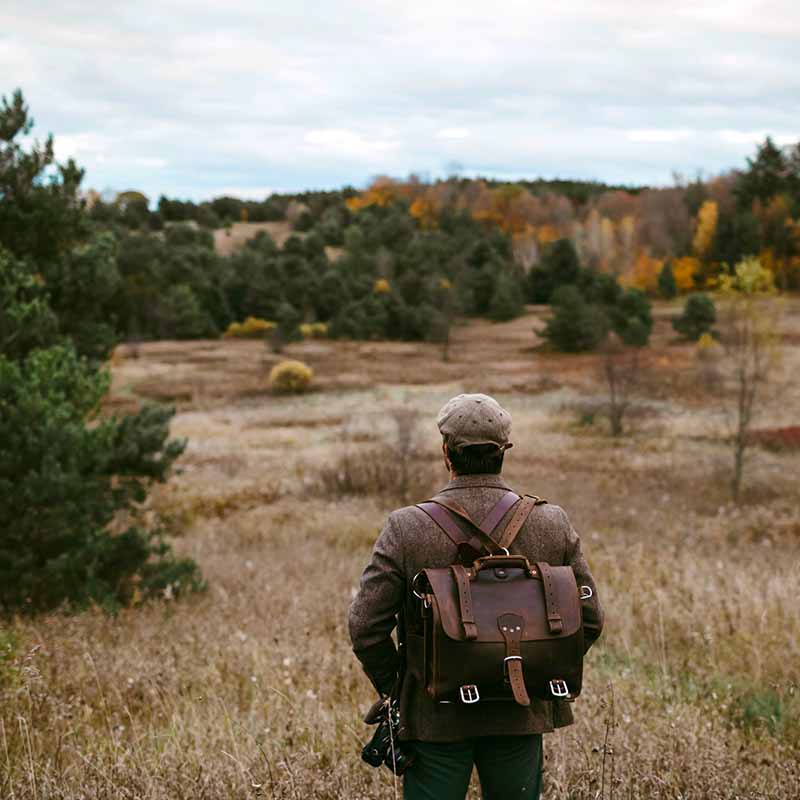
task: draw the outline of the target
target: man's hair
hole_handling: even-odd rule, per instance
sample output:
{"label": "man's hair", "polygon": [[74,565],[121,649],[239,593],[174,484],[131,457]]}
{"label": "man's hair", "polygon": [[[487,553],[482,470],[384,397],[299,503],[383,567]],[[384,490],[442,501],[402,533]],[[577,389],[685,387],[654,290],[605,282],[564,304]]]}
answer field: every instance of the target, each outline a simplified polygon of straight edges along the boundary
{"label": "man's hair", "polygon": [[502,469],[505,450],[492,444],[466,445],[459,452],[446,444],[449,461],[457,475],[488,474],[499,474]]}

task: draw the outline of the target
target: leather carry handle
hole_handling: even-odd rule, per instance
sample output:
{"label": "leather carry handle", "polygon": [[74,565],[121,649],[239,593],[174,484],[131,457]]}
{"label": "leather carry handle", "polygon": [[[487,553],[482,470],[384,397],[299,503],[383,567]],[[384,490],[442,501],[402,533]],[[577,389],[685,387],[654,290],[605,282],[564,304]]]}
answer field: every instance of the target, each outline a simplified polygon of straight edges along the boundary
{"label": "leather carry handle", "polygon": [[500,567],[513,568],[515,567],[524,569],[530,576],[536,576],[536,571],[524,556],[512,555],[502,555],[500,556],[492,556],[480,558],[474,562],[473,567],[476,573],[485,569],[491,569]]}

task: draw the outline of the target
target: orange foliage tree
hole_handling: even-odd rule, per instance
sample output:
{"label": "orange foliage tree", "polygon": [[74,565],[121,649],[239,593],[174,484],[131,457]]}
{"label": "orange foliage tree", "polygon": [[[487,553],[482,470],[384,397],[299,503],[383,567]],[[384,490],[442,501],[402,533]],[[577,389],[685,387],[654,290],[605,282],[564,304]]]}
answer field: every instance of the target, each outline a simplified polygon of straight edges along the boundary
{"label": "orange foliage tree", "polygon": [[673,260],[673,273],[675,280],[676,286],[679,292],[687,292],[693,290],[696,286],[694,279],[694,275],[700,271],[701,266],[700,262],[697,258],[690,256],[687,256]]}

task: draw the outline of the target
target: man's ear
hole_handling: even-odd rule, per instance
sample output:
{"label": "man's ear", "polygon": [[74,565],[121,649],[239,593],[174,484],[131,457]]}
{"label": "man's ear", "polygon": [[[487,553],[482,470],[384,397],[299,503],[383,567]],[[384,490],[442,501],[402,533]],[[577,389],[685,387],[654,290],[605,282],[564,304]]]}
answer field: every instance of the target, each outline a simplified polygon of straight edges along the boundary
{"label": "man's ear", "polygon": [[445,464],[448,471],[452,472],[452,465],[450,461],[447,449],[446,443],[442,441],[442,451],[444,459]]}

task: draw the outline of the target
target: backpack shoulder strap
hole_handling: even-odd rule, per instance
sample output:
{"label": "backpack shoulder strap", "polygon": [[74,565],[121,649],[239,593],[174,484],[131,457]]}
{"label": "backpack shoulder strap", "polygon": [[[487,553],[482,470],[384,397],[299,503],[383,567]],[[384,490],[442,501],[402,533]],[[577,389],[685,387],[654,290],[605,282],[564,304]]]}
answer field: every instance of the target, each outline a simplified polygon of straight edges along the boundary
{"label": "backpack shoulder strap", "polygon": [[[520,497],[511,491],[507,491],[480,524],[476,523],[464,508],[455,500],[438,494],[428,502],[442,507],[468,523],[470,527],[476,530],[477,537],[485,550],[490,553],[497,553],[500,546],[492,534],[509,509],[519,502]],[[450,518],[451,523],[455,522]]]}
{"label": "backpack shoulder strap", "polygon": [[547,503],[537,496],[525,495],[518,505],[513,516],[506,526],[498,540],[498,544],[508,550],[535,506]]}
{"label": "backpack shoulder strap", "polygon": [[[438,503],[431,501],[426,501],[415,506],[422,511],[448,536],[458,549],[461,554],[467,548],[474,553],[474,558],[479,557],[484,547],[482,541],[476,536],[465,533],[455,522],[451,515]],[[465,553],[465,557],[469,558],[469,554]]]}

